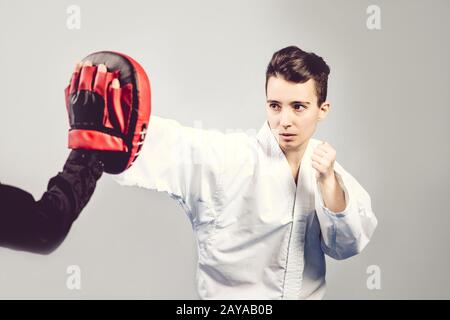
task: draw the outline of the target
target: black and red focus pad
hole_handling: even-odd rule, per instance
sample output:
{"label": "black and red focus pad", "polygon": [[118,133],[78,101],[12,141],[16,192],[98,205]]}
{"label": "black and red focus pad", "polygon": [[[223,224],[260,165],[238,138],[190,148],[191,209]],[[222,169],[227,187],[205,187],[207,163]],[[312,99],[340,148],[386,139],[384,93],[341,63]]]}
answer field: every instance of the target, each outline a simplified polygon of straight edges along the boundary
{"label": "black and red focus pad", "polygon": [[[66,89],[66,100],[71,128],[69,132],[69,149],[97,150],[102,153],[102,159],[107,173],[116,174],[121,173],[131,166],[136,159],[144,142],[151,114],[151,93],[150,82],[146,73],[139,63],[125,54],[109,51],[101,51],[86,56],[81,62],[91,61],[93,66],[84,71],[96,73],[96,65],[105,64],[107,68],[107,86],[111,84],[112,78],[117,78],[120,82],[120,95],[115,91],[115,95],[109,95],[108,86],[103,97],[80,80],[80,84],[77,89],[73,83],[79,75],[74,73],[70,85]],[[96,74],[89,76],[95,78]]]}

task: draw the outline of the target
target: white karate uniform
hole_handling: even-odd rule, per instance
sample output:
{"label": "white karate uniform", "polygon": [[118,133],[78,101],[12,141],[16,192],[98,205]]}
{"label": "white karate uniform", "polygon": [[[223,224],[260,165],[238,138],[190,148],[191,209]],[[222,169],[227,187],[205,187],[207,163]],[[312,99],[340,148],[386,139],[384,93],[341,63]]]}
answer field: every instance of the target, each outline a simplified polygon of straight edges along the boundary
{"label": "white karate uniform", "polygon": [[351,175],[335,160],[334,168],[337,178],[345,193],[346,209],[335,214],[324,206],[311,162],[312,150],[321,141],[311,138],[301,161],[297,186],[294,180],[289,164],[267,122],[267,120],[254,138],[244,133],[225,133],[182,126],[177,122],[152,115],[145,142],[138,158],[132,167],[123,173],[114,177],[121,185],[136,186],[166,192],[181,205],[191,222],[198,248],[197,290],[201,299],[321,299],[325,291],[325,254],[336,259],[344,259],[359,253],[367,244],[378,222],[372,211],[370,196]]}

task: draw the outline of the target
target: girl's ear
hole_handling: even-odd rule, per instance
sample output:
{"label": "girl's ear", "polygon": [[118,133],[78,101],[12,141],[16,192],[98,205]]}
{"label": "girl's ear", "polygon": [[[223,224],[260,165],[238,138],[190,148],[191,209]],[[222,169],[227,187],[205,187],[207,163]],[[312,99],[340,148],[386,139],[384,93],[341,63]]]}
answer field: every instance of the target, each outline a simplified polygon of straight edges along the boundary
{"label": "girl's ear", "polygon": [[328,101],[324,101],[319,108],[319,112],[318,121],[325,119],[330,110],[331,106],[330,102]]}

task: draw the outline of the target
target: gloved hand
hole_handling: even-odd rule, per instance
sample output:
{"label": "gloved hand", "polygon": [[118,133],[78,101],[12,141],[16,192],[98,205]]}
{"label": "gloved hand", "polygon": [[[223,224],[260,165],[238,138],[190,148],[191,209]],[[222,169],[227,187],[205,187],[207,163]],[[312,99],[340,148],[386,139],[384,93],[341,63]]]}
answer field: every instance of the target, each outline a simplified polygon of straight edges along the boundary
{"label": "gloved hand", "polygon": [[66,89],[66,105],[68,113],[70,126],[69,141],[69,148],[74,149],[102,150],[115,151],[127,151],[127,147],[124,141],[124,135],[125,123],[130,116],[131,108],[122,108],[121,101],[121,92],[120,83],[118,79],[118,71],[112,72],[108,72],[104,63],[94,67],[90,61],[86,61],[82,66],[81,63],[76,65],[75,70],[72,76],[70,85]]}
{"label": "gloved hand", "polygon": [[130,57],[120,53],[108,51],[101,51],[89,55],[83,59],[83,63],[77,64],[69,85],[65,88],[66,104],[69,117],[70,128],[69,133],[69,148],[76,150],[92,150],[99,151],[107,173],[120,173],[130,167],[136,159],[144,142],[151,113],[151,99],[150,82],[144,69],[134,60]]}

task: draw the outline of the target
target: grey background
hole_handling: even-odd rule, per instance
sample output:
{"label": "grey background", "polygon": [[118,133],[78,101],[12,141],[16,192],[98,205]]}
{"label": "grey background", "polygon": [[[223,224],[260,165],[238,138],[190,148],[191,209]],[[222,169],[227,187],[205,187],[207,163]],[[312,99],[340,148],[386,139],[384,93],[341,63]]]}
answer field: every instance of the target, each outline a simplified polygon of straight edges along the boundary
{"label": "grey background", "polygon": [[[450,285],[448,180],[449,132],[449,58],[450,2],[446,0],[423,1],[229,1],[12,1],[0,0],[0,95],[1,99],[0,132],[0,178],[2,182],[19,186],[40,198],[49,178],[60,171],[69,152],[66,146],[68,128],[63,93],[75,61],[96,50],[111,49],[126,53],[137,59],[148,72],[152,82],[154,114],[175,119],[190,127],[200,120],[205,129],[259,129],[265,119],[264,96],[265,69],[274,51],[289,45],[295,45],[323,56],[331,67],[329,89],[332,111],[314,136],[329,141],[337,151],[337,159],[369,192],[379,224],[372,241],[361,255],[344,261],[328,260],[327,271],[328,290],[326,298],[386,299],[399,298],[450,298]],[[197,299],[195,280],[197,253],[190,224],[180,207],[165,194],[142,189],[121,187],[106,175],[100,181],[96,192],[60,248],[48,257],[0,249],[0,298],[96,298]],[[66,267],[73,264],[80,265],[82,273],[82,289],[74,292],[66,288]],[[366,7],[371,4],[380,5],[382,30],[371,31],[366,28]],[[81,7],[81,30],[68,30],[66,9],[71,3]],[[381,267],[381,290],[368,290],[366,269],[370,264]]]}

